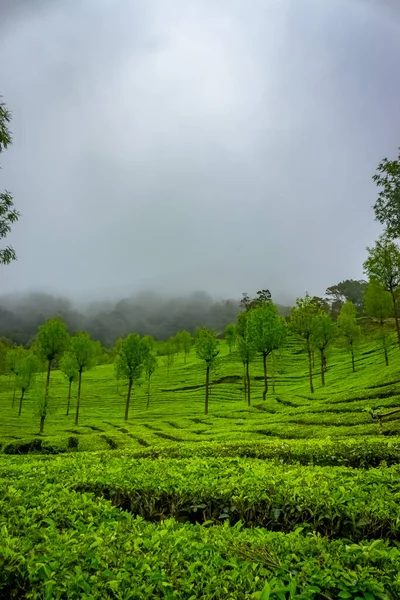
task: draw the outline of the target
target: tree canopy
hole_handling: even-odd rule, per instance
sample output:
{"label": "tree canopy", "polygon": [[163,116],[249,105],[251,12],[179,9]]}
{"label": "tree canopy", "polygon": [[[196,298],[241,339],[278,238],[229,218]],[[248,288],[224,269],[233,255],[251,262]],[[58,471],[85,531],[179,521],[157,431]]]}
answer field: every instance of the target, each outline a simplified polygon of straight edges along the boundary
{"label": "tree canopy", "polygon": [[[20,214],[15,208],[13,198],[10,192],[7,190],[0,194],[0,239],[4,239],[11,231],[11,226],[18,221]],[[9,126],[11,119],[11,114],[4,103],[0,102],[0,153],[7,149],[12,142],[12,138]],[[8,246],[0,250],[0,264],[8,264],[17,258],[15,251],[12,246]]]}
{"label": "tree canopy", "polygon": [[373,206],[376,220],[385,226],[387,234],[392,238],[400,238],[400,147],[398,157],[392,160],[385,158],[379,163],[376,174],[372,177],[379,189],[378,197]]}

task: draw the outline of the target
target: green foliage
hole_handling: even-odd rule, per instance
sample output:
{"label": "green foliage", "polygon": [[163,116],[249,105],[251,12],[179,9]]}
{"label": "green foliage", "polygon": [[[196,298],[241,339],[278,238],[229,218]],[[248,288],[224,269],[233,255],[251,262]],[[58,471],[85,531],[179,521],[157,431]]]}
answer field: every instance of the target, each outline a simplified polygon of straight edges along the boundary
{"label": "green foliage", "polygon": [[312,320],[311,327],[311,334],[313,342],[316,348],[320,350],[325,350],[334,340],[337,334],[337,328],[330,315],[325,313],[321,313],[316,315]]}
{"label": "green foliage", "polygon": [[338,329],[341,337],[351,354],[353,372],[355,372],[355,355],[354,357],[355,347],[361,338],[361,329],[357,322],[357,317],[356,310],[352,302],[347,301],[342,307],[338,317]]}
{"label": "green foliage", "polygon": [[321,379],[322,385],[325,385],[325,373],[327,369],[326,358],[326,353],[327,349],[333,342],[337,335],[337,328],[330,315],[325,312],[319,312],[313,317],[311,325],[311,334],[312,344],[319,350],[321,358]]}
{"label": "green foliage", "polygon": [[17,373],[16,378],[16,387],[21,390],[18,415],[20,416],[22,412],[22,404],[26,392],[31,386],[34,383],[36,375],[40,367],[40,363],[38,357],[31,352],[26,351],[25,355],[18,363],[16,369]]}
{"label": "green foliage", "polygon": [[[26,457],[23,464],[19,458],[8,457],[0,466],[0,509],[2,516],[0,595],[12,599],[24,597],[34,600],[55,597],[73,600],[115,598],[127,599],[175,597],[179,600],[228,598],[237,600],[266,599],[274,600],[336,598],[387,600],[398,597],[399,587],[400,552],[395,546],[381,540],[373,540],[348,543],[304,532],[301,527],[288,534],[260,529],[246,529],[240,521],[234,527],[184,524],[171,519],[154,524],[114,507],[106,500],[73,490],[65,484],[64,477],[71,482],[71,471],[78,475],[87,469],[91,476],[97,456],[83,462],[78,454],[72,458],[58,457],[45,462]],[[345,506],[350,493],[342,490],[328,514],[339,512],[340,498]],[[106,460],[105,479],[109,479],[113,464]],[[128,471],[137,465],[135,461],[128,461]],[[218,470],[213,461],[210,479]],[[202,510],[200,506],[196,512],[201,519]],[[163,462],[161,466],[179,466]],[[165,472],[161,481],[164,486]]]}
{"label": "green foliage", "polygon": [[364,299],[365,313],[369,316],[378,319],[379,321],[383,321],[393,315],[393,307],[392,298],[389,292],[384,288],[380,282],[373,278],[368,284],[365,292]]}
{"label": "green foliage", "polygon": [[219,343],[215,332],[206,328],[200,328],[196,333],[196,354],[199,359],[205,362],[207,366],[211,366],[214,362],[219,353]]}
{"label": "green foliage", "polygon": [[193,342],[193,339],[191,335],[186,329],[182,331],[177,333],[175,339],[177,344],[178,350],[184,353],[184,360],[185,364],[190,353]]}
{"label": "green foliage", "polygon": [[132,388],[134,381],[138,381],[142,373],[145,361],[151,351],[151,344],[148,338],[142,338],[137,334],[130,334],[125,338],[118,341],[116,347],[115,372],[117,379],[123,378],[127,380],[128,384],[128,389],[125,410],[125,420],[127,420],[129,415],[129,410]]}
{"label": "green foliage", "polygon": [[37,346],[39,354],[46,360],[50,362],[57,358],[61,357],[61,356],[67,348],[69,343],[69,338],[66,325],[60,318],[56,318],[52,319],[48,319],[45,324],[39,327],[39,331],[37,337]]}
{"label": "green foliage", "polygon": [[393,292],[400,287],[400,249],[398,245],[389,239],[386,235],[382,235],[377,241],[374,247],[367,249],[368,253],[368,257],[364,264],[364,269],[370,280],[374,280],[380,284],[386,291]]}
{"label": "green foliage", "polygon": [[65,376],[69,382],[76,381],[78,378],[79,371],[79,367],[76,355],[74,351],[68,350],[70,351],[65,352],[61,359],[59,364],[60,370]]}
{"label": "green foliage", "polygon": [[225,328],[224,333],[224,337],[227,343],[229,348],[229,352],[231,353],[236,343],[237,335],[236,325],[234,324],[228,324]]}
{"label": "green foliage", "polygon": [[395,238],[400,238],[400,147],[397,159],[391,160],[385,158],[378,164],[377,172],[373,177],[373,179],[380,190],[376,201],[373,207],[376,219],[385,226],[390,237]]}
{"label": "green foliage", "polygon": [[[72,354],[75,359],[79,374],[94,367],[96,365],[99,349],[97,344],[91,339],[89,334],[85,332],[79,332],[70,339],[70,354]],[[72,367],[72,360],[68,365]]]}
{"label": "green foliage", "polygon": [[206,368],[205,395],[205,414],[208,415],[209,393],[209,378],[210,370],[215,364],[216,359],[220,351],[219,348],[219,342],[215,332],[206,328],[201,328],[196,331],[195,341],[196,347],[196,354],[199,359],[205,362]]}
{"label": "green foliage", "polygon": [[267,355],[283,346],[287,337],[287,328],[284,319],[279,316],[275,304],[270,301],[250,311],[247,320],[247,334],[253,345],[256,352]]}
{"label": "green foliage", "polygon": [[393,313],[393,303],[391,294],[383,288],[383,286],[377,281],[373,279],[368,283],[364,298],[365,310],[366,314],[378,320],[380,324],[379,332],[376,332],[376,336],[384,352],[385,361],[387,366],[389,365],[388,351],[391,337],[391,332],[386,321]]}
{"label": "green foliage", "polygon": [[305,298],[297,298],[295,306],[291,313],[290,322],[290,328],[293,333],[304,340],[308,358],[310,391],[314,394],[314,386],[313,381],[311,348],[313,320],[319,311],[319,307],[313,300],[307,292]]}
{"label": "green foliage", "polygon": [[101,347],[91,339],[89,334],[85,332],[79,332],[70,339],[70,353],[74,356],[78,370],[78,388],[76,409],[75,424],[78,425],[79,418],[81,394],[82,374],[85,371],[92,369],[95,365],[101,350]]}
{"label": "green foliage", "polygon": [[[11,225],[17,222],[21,214],[14,208],[13,196],[7,191],[0,193],[0,239],[4,239],[11,231]],[[9,124],[11,120],[11,115],[4,103],[0,102],[0,153],[6,149],[12,141],[11,133],[9,129]],[[10,246],[0,250],[0,264],[8,264],[17,258],[14,249]]]}
{"label": "green foliage", "polygon": [[20,360],[16,368],[17,369],[16,386],[24,392],[29,389],[39,369],[40,364],[37,357],[33,353],[26,351],[26,354]]}
{"label": "green foliage", "polygon": [[10,373],[17,375],[18,373],[18,367],[22,360],[26,354],[26,350],[21,346],[17,346],[8,349],[6,357],[7,368]]}
{"label": "green foliage", "polygon": [[351,301],[354,305],[358,313],[361,314],[363,307],[363,298],[367,283],[363,280],[351,280],[345,280],[333,286],[328,287],[325,294],[331,300],[334,316],[336,317],[342,305],[347,301]]}
{"label": "green foliage", "polygon": [[133,381],[140,378],[143,368],[143,344],[142,340],[138,334],[130,334],[125,338],[117,342],[116,349],[115,369],[120,375],[120,376],[129,381]]}
{"label": "green foliage", "polygon": [[[261,354],[263,359],[264,377],[264,386],[263,399],[265,400],[268,389],[267,366],[267,358],[272,352],[281,348],[286,341],[287,335],[287,329],[286,322],[278,314],[275,304],[270,301],[264,303],[248,312],[247,321],[247,340],[257,353]],[[242,351],[244,351],[244,338],[242,338]]]}

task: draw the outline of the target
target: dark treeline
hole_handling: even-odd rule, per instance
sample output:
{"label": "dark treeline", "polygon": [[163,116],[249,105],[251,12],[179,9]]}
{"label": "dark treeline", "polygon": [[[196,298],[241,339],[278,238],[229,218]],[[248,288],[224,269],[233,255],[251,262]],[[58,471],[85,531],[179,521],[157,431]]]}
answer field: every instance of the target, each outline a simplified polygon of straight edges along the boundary
{"label": "dark treeline", "polygon": [[[173,298],[151,293],[140,293],[135,296],[112,302],[95,302],[79,308],[66,298],[40,293],[0,298],[0,327],[1,335],[19,344],[28,345],[34,340],[39,326],[49,318],[58,316],[62,318],[71,333],[81,330],[89,332],[93,339],[100,341],[106,347],[112,346],[116,340],[127,335],[133,331],[141,335],[150,335],[159,340],[166,340],[180,330],[185,329],[193,333],[197,327],[204,326],[222,333],[226,325],[235,321],[238,312],[239,300],[215,300],[205,292],[197,292],[187,296]],[[286,312],[282,306],[283,315]]]}

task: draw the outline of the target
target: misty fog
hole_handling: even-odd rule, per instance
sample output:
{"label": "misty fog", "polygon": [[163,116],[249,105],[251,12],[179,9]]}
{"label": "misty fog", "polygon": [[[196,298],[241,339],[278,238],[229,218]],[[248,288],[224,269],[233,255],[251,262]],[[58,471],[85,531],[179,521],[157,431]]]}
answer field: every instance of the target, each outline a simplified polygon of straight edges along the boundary
{"label": "misty fog", "polygon": [[[400,56],[400,5],[379,0],[220,0],[91,0],[79,1],[1,0],[0,5],[0,93],[12,113],[13,144],[1,157],[0,189],[10,189],[22,216],[9,238],[19,257],[16,263],[1,269],[1,294],[11,294],[35,291],[100,303],[91,307],[89,330],[100,313],[114,314],[113,329],[122,331],[131,306],[116,301],[150,289],[157,295],[179,297],[201,289],[214,298],[238,298],[242,292],[269,286],[278,302],[288,303],[306,291],[322,296],[326,287],[345,278],[361,278],[366,245],[372,243],[379,231],[371,209],[377,193],[371,178],[380,159],[396,151],[400,119],[398,67]],[[134,301],[137,329],[144,328],[152,297]],[[74,313],[78,322],[83,315],[65,300],[61,311]],[[14,298],[10,311],[22,319],[23,311]],[[217,311],[218,302],[208,298],[205,309]],[[191,312],[186,298],[179,310]],[[174,315],[175,305],[162,311]]]}

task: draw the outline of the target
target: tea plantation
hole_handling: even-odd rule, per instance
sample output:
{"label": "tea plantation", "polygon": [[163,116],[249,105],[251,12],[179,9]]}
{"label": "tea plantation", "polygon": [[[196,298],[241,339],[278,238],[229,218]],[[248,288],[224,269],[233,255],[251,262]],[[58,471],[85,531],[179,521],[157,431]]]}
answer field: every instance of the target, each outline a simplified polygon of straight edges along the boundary
{"label": "tea plantation", "polygon": [[[39,420],[35,412],[35,387],[27,393],[20,418],[15,404],[12,408],[13,384],[11,377],[1,377],[0,468],[0,599],[140,599],[144,598],[261,600],[316,599],[400,599],[400,414],[374,420],[368,411],[389,412],[400,407],[400,353],[394,339],[389,349],[389,368],[376,342],[365,339],[356,352],[356,373],[352,372],[350,356],[338,346],[329,351],[325,388],[320,385],[317,356],[315,367],[315,395],[309,391],[306,354],[292,337],[272,371],[266,402],[262,400],[262,365],[259,359],[251,363],[251,407],[243,395],[243,365],[222,341],[217,364],[212,370],[209,414],[204,416],[204,364],[191,353],[186,363],[181,353],[168,370],[161,359],[152,379],[149,408],[146,382],[134,388],[129,420],[124,420],[126,386],[116,381],[112,364],[100,366],[83,374],[80,425],[74,425],[73,415],[65,416],[68,384],[61,373],[53,370],[51,384],[51,411],[46,420],[44,436],[38,436]],[[44,385],[42,374],[35,386]]]}

